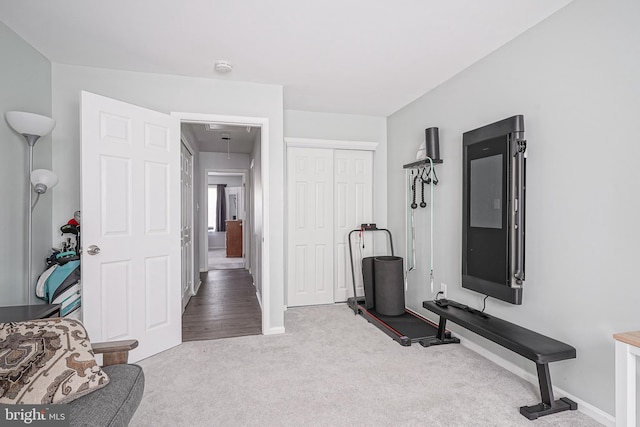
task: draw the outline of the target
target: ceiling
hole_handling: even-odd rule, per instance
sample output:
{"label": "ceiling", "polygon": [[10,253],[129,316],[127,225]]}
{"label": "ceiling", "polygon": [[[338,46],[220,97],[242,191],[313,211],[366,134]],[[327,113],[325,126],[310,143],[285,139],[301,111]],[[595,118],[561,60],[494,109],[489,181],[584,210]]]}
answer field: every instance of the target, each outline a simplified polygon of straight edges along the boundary
{"label": "ceiling", "polygon": [[252,151],[260,128],[256,127],[208,123],[187,123],[183,122],[181,125],[181,131],[187,138],[189,142],[196,143],[201,152],[241,153],[250,154]]}
{"label": "ceiling", "polygon": [[[98,1],[73,0],[0,1],[0,19],[52,62],[146,72],[283,85],[285,109],[388,116],[514,38],[573,0],[334,0],[312,1],[288,0],[154,0],[120,0]],[[224,76],[214,72],[215,60],[229,60],[234,70]]]}

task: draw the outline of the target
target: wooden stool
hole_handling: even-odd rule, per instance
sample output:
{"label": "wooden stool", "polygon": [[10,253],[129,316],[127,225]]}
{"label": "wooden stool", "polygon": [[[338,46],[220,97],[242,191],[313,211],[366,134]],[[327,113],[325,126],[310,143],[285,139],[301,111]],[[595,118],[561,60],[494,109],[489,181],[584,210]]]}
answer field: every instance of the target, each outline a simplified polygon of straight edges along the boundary
{"label": "wooden stool", "polygon": [[640,330],[635,332],[619,333],[613,335],[615,342],[615,412],[616,426],[624,426],[635,427],[636,423],[636,357],[640,356]]}

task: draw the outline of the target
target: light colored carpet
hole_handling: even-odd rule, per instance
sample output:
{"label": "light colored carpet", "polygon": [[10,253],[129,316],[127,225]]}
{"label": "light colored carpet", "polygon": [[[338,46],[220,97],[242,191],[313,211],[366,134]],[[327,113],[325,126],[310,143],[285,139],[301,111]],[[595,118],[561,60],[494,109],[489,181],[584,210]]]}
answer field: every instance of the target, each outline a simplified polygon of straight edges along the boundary
{"label": "light colored carpet", "polygon": [[224,269],[240,269],[244,268],[243,259],[241,258],[226,258],[226,249],[210,249],[208,253],[208,268],[217,270]]}
{"label": "light colored carpet", "polygon": [[539,403],[539,389],[461,345],[449,345],[426,348],[417,345],[402,347],[343,305],[288,309],[285,317],[286,335],[255,336],[186,343],[140,362],[146,376],[146,388],[142,402],[130,426],[457,426],[598,426],[598,422],[577,411],[570,411],[543,417],[533,423],[519,414],[519,407]]}

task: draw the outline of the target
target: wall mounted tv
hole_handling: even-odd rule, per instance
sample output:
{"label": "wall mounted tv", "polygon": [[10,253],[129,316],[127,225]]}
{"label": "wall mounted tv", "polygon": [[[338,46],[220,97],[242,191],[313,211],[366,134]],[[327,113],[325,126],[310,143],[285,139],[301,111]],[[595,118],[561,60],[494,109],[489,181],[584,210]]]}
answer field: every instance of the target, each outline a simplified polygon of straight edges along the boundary
{"label": "wall mounted tv", "polygon": [[525,232],[525,164],[524,116],[518,115],[463,133],[463,210],[462,287],[514,304],[522,304],[522,289],[525,278],[524,246]]}

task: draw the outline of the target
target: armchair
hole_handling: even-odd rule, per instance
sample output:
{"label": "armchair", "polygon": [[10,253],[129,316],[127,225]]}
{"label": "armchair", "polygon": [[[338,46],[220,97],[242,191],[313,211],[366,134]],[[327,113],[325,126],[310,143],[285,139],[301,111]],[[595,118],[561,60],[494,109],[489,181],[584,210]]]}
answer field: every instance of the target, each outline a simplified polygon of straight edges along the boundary
{"label": "armchair", "polygon": [[76,399],[69,403],[69,416],[70,426],[105,427],[124,427],[128,425],[142,398],[144,387],[144,375],[141,367],[134,364],[127,364],[128,352],[138,346],[138,340],[128,340],[104,343],[91,343],[94,354],[103,354],[103,369],[110,378],[110,382],[106,386],[91,393]]}

